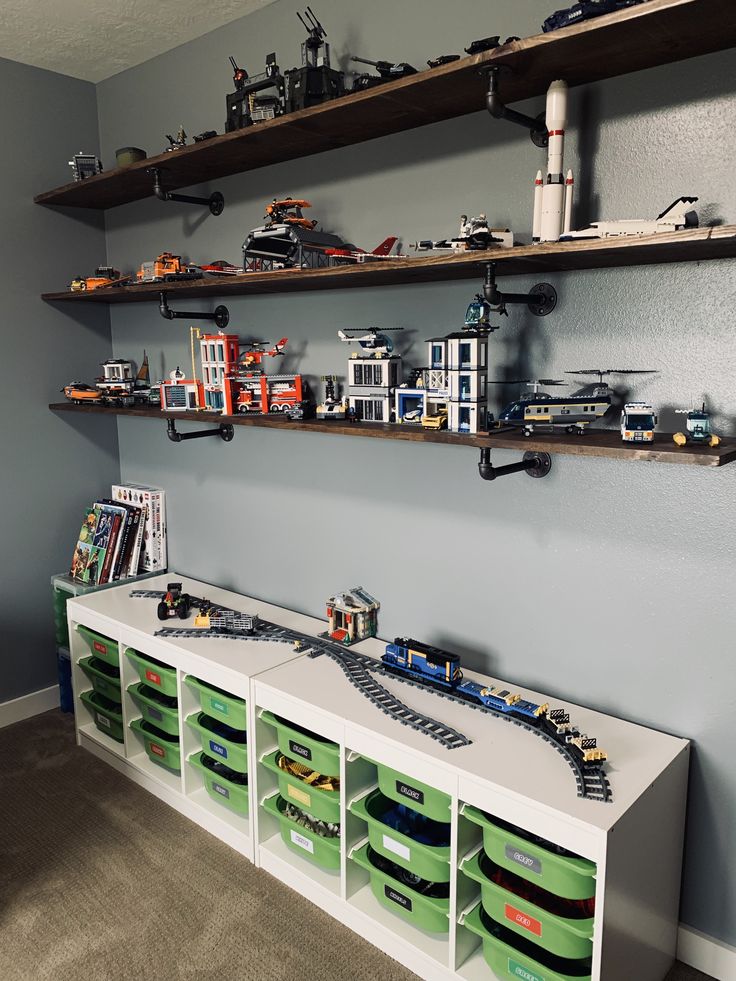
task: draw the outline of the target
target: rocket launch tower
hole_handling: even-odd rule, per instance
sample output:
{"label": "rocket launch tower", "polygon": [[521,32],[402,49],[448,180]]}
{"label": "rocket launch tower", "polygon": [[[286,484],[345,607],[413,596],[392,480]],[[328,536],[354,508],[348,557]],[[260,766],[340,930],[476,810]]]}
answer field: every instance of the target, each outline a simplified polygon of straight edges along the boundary
{"label": "rocket launch tower", "polygon": [[537,171],[534,186],[533,242],[557,241],[571,230],[571,220],[574,179],[571,169],[563,176],[564,139],[567,120],[568,85],[564,80],[555,80],[549,86],[546,103],[546,124],[548,132],[548,152],[547,173],[544,179],[541,171]]}

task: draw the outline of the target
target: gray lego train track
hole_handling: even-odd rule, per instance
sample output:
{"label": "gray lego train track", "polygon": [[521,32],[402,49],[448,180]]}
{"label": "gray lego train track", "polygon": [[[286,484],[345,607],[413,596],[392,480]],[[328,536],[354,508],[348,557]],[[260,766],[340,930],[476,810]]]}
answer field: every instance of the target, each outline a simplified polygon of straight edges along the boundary
{"label": "gray lego train track", "polygon": [[[316,638],[259,618],[257,630],[247,634],[223,633],[205,628],[163,627],[154,635],[189,639],[206,637],[234,640],[253,640],[302,645],[300,649],[312,659],[325,654],[339,665],[352,685],[388,716],[440,742],[449,749],[471,744],[471,740],[456,730],[432,718],[412,710],[369,676],[369,672],[382,674],[400,682],[495,717],[528,731],[554,748],[573,770],[578,797],[605,802],[612,801],[612,793],[607,776],[599,766],[583,763],[572,751],[536,726],[517,717],[471,701],[428,684],[419,682],[387,667],[376,659],[345,648],[325,638]],[[129,595],[138,598],[161,599],[166,595],[164,591],[134,590]],[[212,604],[212,609],[217,612],[237,614],[239,612]],[[191,606],[199,607],[207,601],[190,595]]]}

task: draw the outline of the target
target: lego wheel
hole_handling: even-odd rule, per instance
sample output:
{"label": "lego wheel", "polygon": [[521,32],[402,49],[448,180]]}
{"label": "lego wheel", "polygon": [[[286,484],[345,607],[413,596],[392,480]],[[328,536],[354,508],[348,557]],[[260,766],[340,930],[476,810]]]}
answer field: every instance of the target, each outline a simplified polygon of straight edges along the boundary
{"label": "lego wheel", "polygon": [[157,607],[157,615],[159,620],[164,620],[168,619],[168,608],[165,602],[161,601]]}
{"label": "lego wheel", "polygon": [[680,446],[684,446],[687,442],[687,437],[682,433],[677,433],[673,434],[673,440],[676,445]]}
{"label": "lego wheel", "polygon": [[721,440],[719,436],[712,434],[708,441],[708,446],[713,447],[720,445]]}
{"label": "lego wheel", "polygon": [[184,620],[189,616],[190,609],[188,603],[181,603],[177,608],[177,614],[178,618]]}

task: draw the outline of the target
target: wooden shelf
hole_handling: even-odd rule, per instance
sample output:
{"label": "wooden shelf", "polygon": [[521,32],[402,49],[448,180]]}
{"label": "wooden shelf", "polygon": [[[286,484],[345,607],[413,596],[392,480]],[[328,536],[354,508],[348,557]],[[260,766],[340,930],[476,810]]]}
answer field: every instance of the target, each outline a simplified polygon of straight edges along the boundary
{"label": "wooden shelf", "polygon": [[668,434],[657,434],[654,444],[636,446],[622,442],[617,430],[591,429],[583,436],[540,434],[526,439],[519,431],[503,431],[479,436],[429,431],[410,425],[359,423],[314,420],[295,422],[276,416],[226,416],[210,412],[173,412],[144,407],[125,408],[93,405],[79,405],[66,402],[49,404],[50,411],[116,416],[120,415],[163,420],[170,418],[186,423],[228,424],[344,436],[399,440],[479,448],[487,447],[524,452],[528,450],[578,456],[596,456],[619,459],[718,467],[736,461],[736,438],[727,438],[716,448],[693,445],[677,447]]}
{"label": "wooden shelf", "polygon": [[356,288],[482,278],[485,262],[495,260],[499,276],[543,273],[673,262],[709,260],[736,256],[736,226],[728,225],[684,230],[667,234],[611,239],[548,243],[452,255],[434,255],[350,265],[315,270],[289,269],[199,280],[105,288],[87,292],[64,291],[41,294],[46,301],[95,303],[157,302],[160,291],[179,298],[277,293],[316,290]]}
{"label": "wooden shelf", "polygon": [[731,0],[650,0],[643,4],[548,34],[539,34],[499,48],[334,101],[141,161],[128,167],[109,170],[81,182],[73,182],[34,197],[38,204],[105,209],[152,196],[152,178],[146,169],[160,166],[165,186],[171,190],[364,141],[476,111],[485,107],[486,81],[477,69],[497,64],[512,69],[501,78],[501,95],[508,104],[544,93],[551,80],[562,77],[575,86],[736,46],[736,27]]}

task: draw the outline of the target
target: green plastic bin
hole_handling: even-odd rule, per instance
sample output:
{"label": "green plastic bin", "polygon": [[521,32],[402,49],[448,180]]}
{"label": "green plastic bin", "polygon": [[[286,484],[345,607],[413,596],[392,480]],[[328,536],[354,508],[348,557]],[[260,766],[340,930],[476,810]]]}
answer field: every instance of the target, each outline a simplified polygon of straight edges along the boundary
{"label": "green plastic bin", "polygon": [[367,842],[356,852],[351,855],[352,860],[369,872],[371,889],[378,902],[386,908],[412,923],[416,927],[431,933],[447,933],[449,929],[449,899],[427,897],[374,866],[370,860],[368,853],[370,846]]}
{"label": "green plastic bin", "polygon": [[315,733],[275,715],[268,711],[263,711],[262,720],[276,728],[277,732],[278,745],[282,753],[290,758],[301,761],[319,773],[328,776],[339,776],[340,770],[339,745]]}
{"label": "green plastic bin", "polygon": [[332,823],[340,823],[340,790],[329,790],[312,787],[306,782],[280,768],[277,761],[278,757],[282,755],[280,749],[262,758],[260,763],[277,775],[279,788],[282,797],[292,803],[306,811],[316,818]]}
{"label": "green plastic bin", "polygon": [[553,850],[535,842],[531,842],[499,824],[479,809],[466,805],[463,811],[464,816],[482,828],[484,849],[489,858],[497,864],[544,888],[555,895],[569,899],[588,899],[595,895],[596,864],[584,858],[558,854]]}
{"label": "green plastic bin", "polygon": [[461,869],[464,874],[480,884],[482,907],[489,916],[513,931],[561,957],[578,958],[592,957],[593,918],[569,919],[550,912],[491,881],[484,872],[481,852],[461,863]]}
{"label": "green plastic bin", "polygon": [[82,625],[78,625],[76,629],[91,651],[91,654],[114,666],[119,667],[119,646],[117,642]]}
{"label": "green plastic bin", "polygon": [[488,932],[481,918],[481,905],[480,903],[464,918],[464,926],[482,938],[483,958],[498,979],[505,979],[531,981],[591,981],[591,975],[589,961],[584,960],[576,967],[574,961],[568,962],[569,968],[564,972],[552,968],[540,962],[527,950],[521,950]]}
{"label": "green plastic bin", "polygon": [[146,754],[152,762],[178,775],[180,771],[180,747],[178,738],[163,732],[150,723],[142,719],[137,719],[129,722],[129,727],[142,738]]}
{"label": "green plastic bin", "polygon": [[238,773],[248,773],[247,743],[245,738],[246,732],[242,732],[243,741],[236,741],[231,737],[224,736],[213,728],[213,723],[219,725],[202,711],[186,717],[186,722],[199,736],[202,748],[207,754],[223,761],[229,767]]}
{"label": "green plastic bin", "polygon": [[184,680],[191,689],[198,693],[202,710],[208,715],[236,729],[245,731],[247,727],[247,712],[245,699],[230,694],[191,675],[187,675]]}
{"label": "green plastic bin", "polygon": [[387,797],[399,803],[407,805],[416,811],[434,820],[445,823],[449,823],[451,819],[450,808],[451,801],[450,796],[423,783],[405,775],[382,764],[376,763],[379,789]]}
{"label": "green plastic bin", "polygon": [[198,752],[188,758],[188,764],[201,773],[206,791],[211,798],[238,815],[247,816],[249,812],[249,805],[248,786],[234,782],[222,774],[218,774],[205,766],[202,758],[206,755],[202,752]]}
{"label": "green plastic bin", "polygon": [[178,736],[179,732],[179,718],[178,707],[170,705],[172,697],[163,695],[159,690],[139,682],[128,686],[127,690],[145,720],[151,723],[166,734]]}
{"label": "green plastic bin", "polygon": [[96,691],[92,690],[80,693],[80,698],[92,715],[96,728],[120,744],[124,742],[124,733],[122,713],[122,706]]}
{"label": "green plastic bin", "polygon": [[378,790],[374,790],[365,797],[350,805],[350,811],[367,823],[369,842],[376,852],[416,875],[431,882],[447,882],[450,878],[450,846],[434,846],[419,842],[387,826],[380,819],[392,802]]}
{"label": "green plastic bin", "polygon": [[311,862],[329,871],[338,871],[340,867],[340,838],[325,838],[294,822],[283,813],[287,803],[278,793],[264,800],[262,808],[279,820],[281,838],[289,849]]}
{"label": "green plastic bin", "polygon": [[68,645],[69,641],[68,634],[68,625],[66,609],[66,601],[73,596],[72,592],[53,586],[53,603],[55,634],[55,638],[57,645]]}
{"label": "green plastic bin", "polygon": [[79,666],[90,681],[95,691],[114,702],[120,704],[122,700],[119,669],[94,656],[90,656],[80,659]]}
{"label": "green plastic bin", "polygon": [[177,693],[176,674],[176,669],[165,664],[147,655],[141,653],[131,648],[127,648],[125,652],[136,668],[143,683],[157,688],[166,695],[176,697]]}

